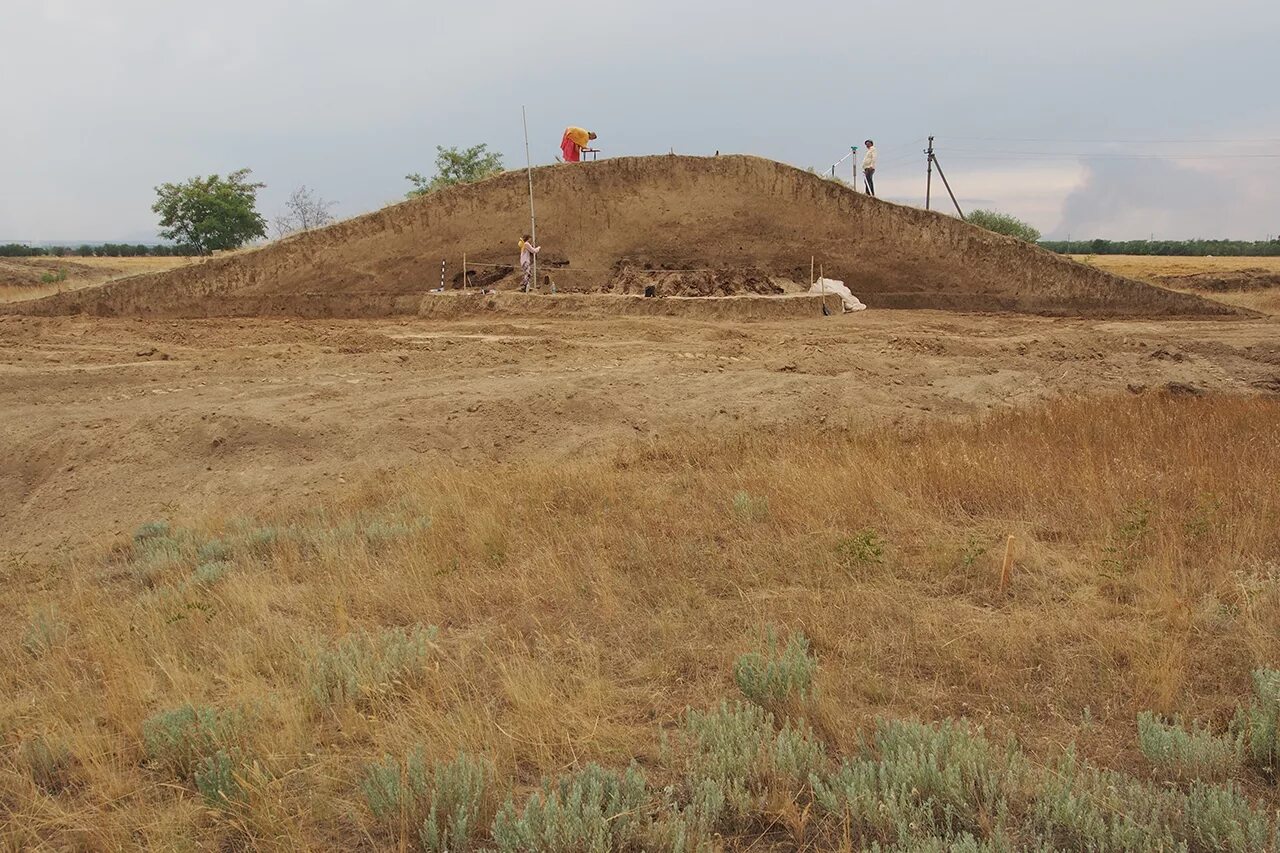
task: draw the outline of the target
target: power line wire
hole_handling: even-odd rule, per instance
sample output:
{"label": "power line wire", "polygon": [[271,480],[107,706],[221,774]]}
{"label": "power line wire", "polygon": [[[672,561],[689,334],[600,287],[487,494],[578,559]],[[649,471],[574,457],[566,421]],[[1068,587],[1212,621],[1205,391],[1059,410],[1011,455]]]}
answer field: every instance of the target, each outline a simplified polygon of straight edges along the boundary
{"label": "power line wire", "polygon": [[1129,154],[1082,152],[1037,152],[1015,151],[970,151],[962,149],[946,149],[946,155],[950,158],[975,159],[1029,159],[1144,159],[1187,160],[1262,159],[1280,158],[1280,153],[1236,154],[1225,154],[1215,153],[1210,156],[1202,154],[1157,153],[1141,154]]}
{"label": "power line wire", "polygon": [[945,139],[960,141],[1007,142],[1017,143],[1028,142],[1043,142],[1071,144],[1085,143],[1108,144],[1200,144],[1223,143],[1242,143],[1273,144],[1280,143],[1280,138],[1240,138],[1234,139],[1216,138],[1194,139],[1189,138],[1179,139],[1081,139],[1059,138],[1011,138],[950,136]]}

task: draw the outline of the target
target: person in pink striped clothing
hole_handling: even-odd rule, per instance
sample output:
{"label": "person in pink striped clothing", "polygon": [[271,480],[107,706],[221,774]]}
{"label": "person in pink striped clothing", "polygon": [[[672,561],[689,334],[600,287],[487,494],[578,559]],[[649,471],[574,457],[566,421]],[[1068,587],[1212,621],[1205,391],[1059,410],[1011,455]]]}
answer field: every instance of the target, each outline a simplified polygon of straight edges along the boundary
{"label": "person in pink striped clothing", "polygon": [[530,235],[525,235],[517,242],[520,253],[520,264],[522,272],[522,289],[527,292],[530,288],[531,281],[533,256],[540,251],[540,247],[532,245]]}

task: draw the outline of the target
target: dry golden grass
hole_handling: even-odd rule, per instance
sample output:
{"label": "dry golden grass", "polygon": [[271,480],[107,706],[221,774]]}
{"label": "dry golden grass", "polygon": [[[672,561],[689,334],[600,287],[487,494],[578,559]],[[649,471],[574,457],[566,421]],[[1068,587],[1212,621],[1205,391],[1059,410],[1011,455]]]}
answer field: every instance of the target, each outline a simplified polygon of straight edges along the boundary
{"label": "dry golden grass", "polygon": [[1260,270],[1272,273],[1280,273],[1280,257],[1211,257],[1092,255],[1073,255],[1074,259],[1116,274],[1207,296],[1212,299],[1267,314],[1280,314],[1280,288],[1256,291],[1226,292],[1208,292],[1179,286],[1176,281],[1169,281],[1163,277],[1173,277]]}
{"label": "dry golden grass", "polygon": [[1261,269],[1273,272],[1280,272],[1280,256],[1250,257],[1141,256],[1127,255],[1072,255],[1073,259],[1088,263],[1101,269],[1121,275],[1146,280],[1159,276],[1176,276],[1218,272],[1230,272],[1252,269]]}
{"label": "dry golden grass", "polygon": [[[115,279],[145,273],[166,271],[201,259],[185,257],[70,257],[66,258],[37,257],[33,258],[0,258],[0,303],[20,301],[37,298],[64,291],[100,285]],[[57,276],[60,271],[66,275],[63,281],[52,283],[41,283],[41,275]]]}
{"label": "dry golden grass", "polygon": [[[1222,723],[1249,689],[1250,669],[1280,663],[1280,406],[1262,399],[1129,397],[1056,404],[898,435],[880,429],[743,436],[728,445],[678,435],[665,444],[562,463],[406,472],[319,506],[284,511],[257,534],[224,517],[195,520],[198,538],[227,537],[234,568],[207,587],[189,582],[189,563],[140,574],[125,542],[100,558],[51,569],[14,562],[3,569],[4,596],[0,681],[0,835],[11,847],[152,848],[245,844],[268,849],[396,847],[396,839],[367,815],[355,785],[362,764],[422,744],[431,757],[448,758],[463,750],[490,758],[507,784],[524,789],[543,775],[588,762],[657,764],[657,727],[733,693],[732,666],[773,625],[806,632],[821,663],[815,723],[833,751],[848,750],[876,716],[968,717],[1048,758],[1071,742],[1105,766],[1141,769],[1132,734],[1138,710],[1179,711]],[[249,805],[231,816],[208,811],[193,790],[145,761],[139,730],[149,714],[188,703],[245,708],[255,721],[247,738],[259,769],[248,779]],[[308,692],[307,664],[321,649],[353,631],[419,624],[440,626],[426,671],[354,705],[318,705]],[[39,736],[69,749],[52,786],[20,761],[21,745]],[[997,579],[1006,534],[1017,536],[1011,590],[999,592]],[[22,626],[51,623],[35,643]]]}

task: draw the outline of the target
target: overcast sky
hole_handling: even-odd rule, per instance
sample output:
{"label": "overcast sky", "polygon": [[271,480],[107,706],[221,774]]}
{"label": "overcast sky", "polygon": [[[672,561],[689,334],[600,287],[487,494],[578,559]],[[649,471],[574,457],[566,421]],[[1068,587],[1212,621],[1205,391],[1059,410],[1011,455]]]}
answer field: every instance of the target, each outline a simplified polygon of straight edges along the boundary
{"label": "overcast sky", "polygon": [[406,172],[432,173],[435,147],[489,143],[513,167],[524,163],[520,107],[528,105],[533,162],[551,163],[566,123],[595,129],[606,155],[743,152],[822,170],[869,136],[880,146],[879,194],[908,203],[924,202],[924,137],[936,134],[939,160],[965,207],[992,207],[1020,215],[1052,237],[1267,237],[1280,232],[1279,4],[1272,0],[1083,0],[1055,5],[1015,0],[864,0],[744,4],[741,0],[610,2],[441,2],[437,0],[165,0],[3,0],[0,59],[0,240],[147,240],[155,234],[154,185],[247,166],[266,184],[259,207],[272,218],[291,189],[305,183],[333,201],[340,216],[356,215],[402,197]]}

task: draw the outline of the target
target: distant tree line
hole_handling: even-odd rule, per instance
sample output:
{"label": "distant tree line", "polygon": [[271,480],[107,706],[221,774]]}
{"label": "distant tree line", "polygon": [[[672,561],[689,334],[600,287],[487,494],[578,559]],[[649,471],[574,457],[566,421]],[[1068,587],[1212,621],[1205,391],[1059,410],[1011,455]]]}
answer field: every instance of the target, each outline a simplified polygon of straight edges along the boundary
{"label": "distant tree line", "polygon": [[[224,175],[197,176],[179,183],[165,183],[155,187],[156,201],[151,209],[159,216],[160,237],[174,242],[160,245],[108,243],[73,246],[34,246],[18,243],[0,244],[0,257],[96,257],[193,256],[234,249],[266,236],[268,222],[257,209],[257,194],[266,184],[250,180],[251,170],[244,168]],[[477,181],[503,171],[502,158],[483,143],[464,149],[437,147],[437,174],[430,179],[416,173],[406,176],[414,187],[407,194],[410,198],[450,186]],[[273,223],[277,238],[327,225],[335,220],[329,209],[335,205],[304,185],[294,191]]]}
{"label": "distant tree line", "polygon": [[187,256],[199,254],[193,247],[168,245],[126,244],[117,243],[85,244],[76,247],[68,246],[34,246],[18,243],[0,244],[0,257],[133,257],[150,256],[154,257]]}
{"label": "distant tree line", "polygon": [[1280,237],[1271,240],[1257,241],[1223,240],[1147,240],[1115,241],[1102,239],[1063,241],[1041,241],[1038,245],[1052,252],[1070,254],[1123,255],[1190,256],[1280,256]]}

